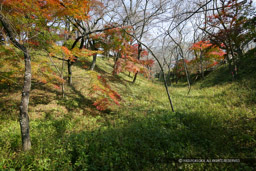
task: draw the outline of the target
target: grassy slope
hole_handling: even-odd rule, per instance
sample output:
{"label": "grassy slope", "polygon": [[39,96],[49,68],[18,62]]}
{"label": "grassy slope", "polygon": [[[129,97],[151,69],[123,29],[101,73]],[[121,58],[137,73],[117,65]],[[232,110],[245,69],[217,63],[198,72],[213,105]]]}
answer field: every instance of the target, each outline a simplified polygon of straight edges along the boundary
{"label": "grassy slope", "polygon": [[135,86],[129,82],[133,79],[124,74],[114,78],[111,74],[111,62],[99,59],[97,71],[107,77],[113,87],[122,95],[123,101],[119,107],[115,107],[109,112],[99,112],[92,105],[92,100],[88,95],[89,91],[87,87],[89,82],[88,73],[77,64],[74,68],[74,78],[72,87],[66,87],[66,98],[62,99],[60,95],[56,95],[56,90],[46,86],[34,84],[31,94],[30,112],[31,120],[31,133],[33,149],[28,153],[21,153],[21,148],[19,124],[17,120],[18,116],[17,106],[20,98],[20,90],[16,88],[6,94],[1,92],[1,98],[0,109],[1,113],[0,128],[0,169],[7,168],[42,170],[46,169],[55,170],[68,170],[72,168],[76,170],[86,169],[93,170],[173,170],[208,170],[240,168],[240,170],[253,170],[253,161],[248,163],[203,163],[191,164],[177,163],[178,158],[210,158],[214,159],[235,158],[255,158],[256,150],[256,132],[255,117],[256,109],[255,105],[256,99],[254,84],[256,79],[246,79],[231,83],[222,80],[223,84],[217,84],[216,78],[223,78],[222,68],[209,75],[207,79],[193,86],[191,93],[187,96],[187,88],[181,85],[170,87],[176,113],[171,112],[163,86],[156,82],[154,83],[140,76]]}

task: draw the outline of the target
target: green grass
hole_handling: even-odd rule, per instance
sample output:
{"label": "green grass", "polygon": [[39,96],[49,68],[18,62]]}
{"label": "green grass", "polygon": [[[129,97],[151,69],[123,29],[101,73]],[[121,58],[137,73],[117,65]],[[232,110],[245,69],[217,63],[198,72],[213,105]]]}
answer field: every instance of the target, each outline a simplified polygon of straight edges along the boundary
{"label": "green grass", "polygon": [[[153,82],[142,77],[139,78],[136,84],[131,83],[131,79],[126,73],[115,77],[111,75],[112,63],[106,59],[98,59],[96,70],[107,78],[111,84],[122,96],[122,104],[106,112],[99,112],[92,106],[93,100],[88,95],[89,91],[88,86],[90,81],[87,70],[82,69],[80,64],[74,66],[73,71],[74,75],[72,87],[66,87],[66,97],[62,99],[59,91],[45,86],[33,86],[30,105],[30,123],[32,143],[32,150],[25,153],[21,151],[21,140],[18,119],[19,89],[15,88],[7,93],[1,93],[0,108],[1,113],[0,128],[0,170],[13,168],[17,170],[232,170],[251,170],[255,169],[256,139],[256,114],[256,96],[254,87],[255,79],[242,79],[236,82],[226,81],[221,69],[207,76],[206,80],[199,82],[192,87],[191,93],[187,96],[187,87],[176,85],[169,87],[176,113],[172,113],[163,85],[157,82]],[[241,163],[179,163],[177,159],[241,159]],[[242,161],[247,158],[255,160]],[[221,79],[215,80],[217,75]]]}

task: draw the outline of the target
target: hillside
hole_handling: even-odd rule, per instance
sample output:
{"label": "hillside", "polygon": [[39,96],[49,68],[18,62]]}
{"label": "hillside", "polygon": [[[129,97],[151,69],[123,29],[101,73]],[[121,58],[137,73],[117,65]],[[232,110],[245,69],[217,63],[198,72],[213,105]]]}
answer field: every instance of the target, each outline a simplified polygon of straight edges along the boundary
{"label": "hillside", "polygon": [[[122,99],[120,106],[115,106],[110,110],[100,112],[92,105],[94,99],[89,96],[90,90],[87,85],[91,82],[88,76],[89,71],[81,67],[79,63],[73,67],[73,86],[66,86],[66,96],[62,98],[60,90],[34,82],[31,93],[31,98],[29,112],[32,141],[33,149],[27,153],[21,151],[20,130],[18,120],[18,106],[20,98],[20,86],[13,86],[6,92],[2,88],[0,94],[0,109],[1,113],[0,126],[0,169],[35,170],[154,170],[226,170],[238,168],[242,170],[251,170],[255,167],[256,141],[256,126],[255,122],[256,104],[255,72],[251,72],[249,76],[234,82],[225,79],[225,67],[221,67],[207,76],[205,80],[199,82],[192,86],[191,94],[187,95],[187,87],[180,84],[169,87],[176,113],[172,113],[162,83],[149,80],[141,76],[136,84],[132,84],[128,74],[112,75],[112,61],[104,58],[98,60],[96,71],[106,78],[114,89],[121,95]],[[240,163],[179,163],[178,159],[240,159]]]}

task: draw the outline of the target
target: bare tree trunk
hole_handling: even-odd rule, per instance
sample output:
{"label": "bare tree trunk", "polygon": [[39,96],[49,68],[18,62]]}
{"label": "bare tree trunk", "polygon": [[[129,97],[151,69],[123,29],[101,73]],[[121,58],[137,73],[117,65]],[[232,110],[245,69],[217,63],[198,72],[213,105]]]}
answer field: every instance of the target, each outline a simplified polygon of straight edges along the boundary
{"label": "bare tree trunk", "polygon": [[19,118],[21,131],[22,142],[23,150],[26,151],[31,149],[31,144],[29,126],[29,117],[28,112],[29,98],[31,87],[31,76],[32,78],[31,71],[31,59],[28,52],[26,47],[18,42],[15,38],[14,32],[11,26],[9,21],[5,18],[3,14],[0,12],[0,20],[5,30],[13,45],[19,49],[24,53],[25,70],[24,77],[24,83],[22,91],[22,95],[20,107],[20,114]]}
{"label": "bare tree trunk", "polygon": [[[63,57],[62,65],[61,76],[62,80],[65,80],[64,79],[64,66],[65,62],[64,59],[64,55]],[[62,96],[64,99],[65,96],[65,92],[64,81],[63,81],[62,86]]]}
{"label": "bare tree trunk", "polygon": [[20,124],[22,139],[23,150],[26,151],[31,149],[31,144],[29,126],[29,117],[28,112],[29,98],[31,87],[31,60],[29,55],[26,49],[25,48],[24,55],[25,67],[24,84],[22,92],[22,95],[20,107]]}
{"label": "bare tree trunk", "polygon": [[[71,85],[72,83],[72,65],[77,61],[77,57],[76,59],[73,60],[75,61],[67,60],[68,68],[68,84]],[[71,50],[75,47],[79,40],[81,39],[81,41],[79,49],[82,49],[84,44],[84,38],[82,37],[78,37],[73,44]]]}
{"label": "bare tree trunk", "polygon": [[[171,106],[172,112],[175,112],[174,109],[171,99],[170,94],[168,88],[167,82],[166,79],[164,72],[163,75],[164,83],[165,87],[169,102]],[[163,68],[161,67],[162,72],[163,72]]]}
{"label": "bare tree trunk", "polygon": [[68,65],[68,84],[71,85],[72,83],[72,67],[71,69],[72,65],[72,63],[69,59],[67,63]]}
{"label": "bare tree trunk", "polygon": [[[118,60],[119,59],[121,55],[119,51],[116,55],[116,57],[114,59],[114,67],[113,65],[114,71],[116,69]],[[115,72],[112,73],[117,74]]]}
{"label": "bare tree trunk", "polygon": [[[227,54],[226,58],[228,63],[229,71],[232,77],[233,82],[235,79],[235,75],[234,71],[235,69],[233,55],[231,60],[229,56],[230,55],[232,55],[232,53],[230,53],[229,47],[227,50],[227,52],[226,56]],[[233,61],[233,65],[232,63]]]}
{"label": "bare tree trunk", "polygon": [[[139,42],[138,47],[138,60],[140,60],[142,48],[141,44]],[[134,76],[133,82],[131,83],[135,83],[137,78],[138,72],[136,72]]]}
{"label": "bare tree trunk", "polygon": [[187,94],[189,94],[191,89],[190,76],[189,72],[188,71],[187,65],[184,58],[183,54],[182,52],[182,56],[181,54],[183,61],[183,63],[186,75],[188,85],[189,89]]}
{"label": "bare tree trunk", "polygon": [[94,69],[96,65],[97,54],[94,54],[93,56],[93,60],[91,66],[90,65],[90,70],[94,70]]}
{"label": "bare tree trunk", "polygon": [[[169,36],[173,41],[179,48],[180,52],[179,53],[183,61],[184,68],[185,72],[188,85],[188,89],[189,89],[187,94],[189,94],[191,89],[190,77],[187,66],[185,60],[183,50],[179,43],[174,40],[176,39],[172,39],[174,38],[169,34],[168,34]],[[178,55],[178,49],[176,49],[177,53]],[[177,81],[176,79],[176,83],[177,85]],[[180,32],[179,32],[180,34],[182,33]],[[177,58],[178,60],[178,57]]]}
{"label": "bare tree trunk", "polygon": [[[142,50],[142,46],[141,43],[138,43],[138,58],[136,59],[140,60]],[[134,76],[134,78],[132,83],[135,83],[137,78],[138,72],[136,72]]]}
{"label": "bare tree trunk", "polygon": [[134,36],[126,32],[126,33],[134,38],[142,45],[151,53],[153,57],[157,62],[161,70],[162,73],[163,71],[163,76],[164,84],[167,95],[171,108],[172,112],[175,112],[174,109],[171,98],[168,87],[166,79],[164,72],[164,70],[159,60],[150,48],[139,40]]}
{"label": "bare tree trunk", "polygon": [[133,82],[131,83],[135,83],[137,78],[138,72],[136,72],[134,76]]}

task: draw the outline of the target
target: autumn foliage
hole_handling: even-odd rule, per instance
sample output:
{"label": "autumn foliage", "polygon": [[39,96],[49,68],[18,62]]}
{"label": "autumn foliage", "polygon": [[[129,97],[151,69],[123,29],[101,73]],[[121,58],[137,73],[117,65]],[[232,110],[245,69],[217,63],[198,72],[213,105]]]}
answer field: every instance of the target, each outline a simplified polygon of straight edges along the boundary
{"label": "autumn foliage", "polygon": [[[195,56],[193,59],[184,61],[186,62],[188,66],[190,71],[193,73],[197,73],[199,69],[201,64],[203,64],[206,70],[211,68],[215,66],[224,60],[224,55],[227,53],[224,51],[219,47],[215,45],[214,45],[209,41],[201,41],[194,43],[190,48],[190,50],[194,52]],[[184,69],[181,62],[179,62],[177,68],[181,68],[177,71],[180,73],[183,73],[184,76]]]}
{"label": "autumn foliage", "polygon": [[[102,6],[101,2],[94,0],[35,0],[19,0],[15,1],[11,0],[6,0],[1,3],[4,7],[2,11],[8,19],[12,21],[15,26],[15,33],[20,36],[16,38],[28,48],[42,50],[47,53],[50,58],[54,59],[58,59],[72,64],[79,60],[82,62],[88,57],[93,55],[102,53],[102,51],[96,50],[89,50],[85,48],[88,46],[81,44],[80,48],[76,46],[71,48],[65,45],[64,39],[67,35],[74,36],[74,31],[79,31],[78,27],[79,23],[90,21],[90,11],[97,10]],[[115,65],[113,69],[113,73],[116,74],[127,71],[133,73],[141,73],[148,76],[148,70],[147,68],[153,65],[153,61],[144,59],[142,58],[148,56],[147,51],[143,50],[141,52],[142,59],[138,60],[138,45],[133,44],[133,38],[126,33],[131,33],[131,26],[121,27],[114,23],[104,25],[106,29],[99,33],[88,34],[88,37],[84,37],[83,39],[93,40],[94,44],[94,49],[102,49],[106,52],[114,53],[117,57],[115,61]],[[32,61],[32,69],[35,75],[33,78],[36,78],[40,83],[51,85],[55,88],[59,89],[61,84],[62,84],[66,81],[60,78],[60,73],[54,71],[54,67],[49,65],[49,61]],[[107,109],[105,108],[113,102],[113,104],[118,104],[121,99],[119,95],[113,90],[102,76],[97,77],[98,84],[92,86],[93,90],[99,95],[94,104],[99,110]],[[64,30],[63,25],[66,22],[73,27],[72,30]],[[64,42],[64,45],[61,45],[56,42]]]}
{"label": "autumn foliage", "polygon": [[103,111],[107,109],[109,109],[114,105],[120,105],[120,101],[122,100],[121,96],[114,90],[103,76],[94,71],[90,71],[88,74],[91,76],[90,88],[91,86],[89,96],[96,100],[94,102],[93,104],[98,110]]}
{"label": "autumn foliage", "polygon": [[[118,74],[118,73],[126,71],[128,71],[132,73],[136,73],[138,72],[146,75],[148,74],[148,70],[147,67],[152,67],[152,66],[154,62],[153,60],[144,60],[138,59],[138,45],[136,44],[134,45],[126,45],[126,48],[121,55],[121,58],[118,59],[116,67],[115,67],[113,72]],[[141,58],[146,57],[148,54],[148,52],[144,50],[143,50],[141,54]]]}

